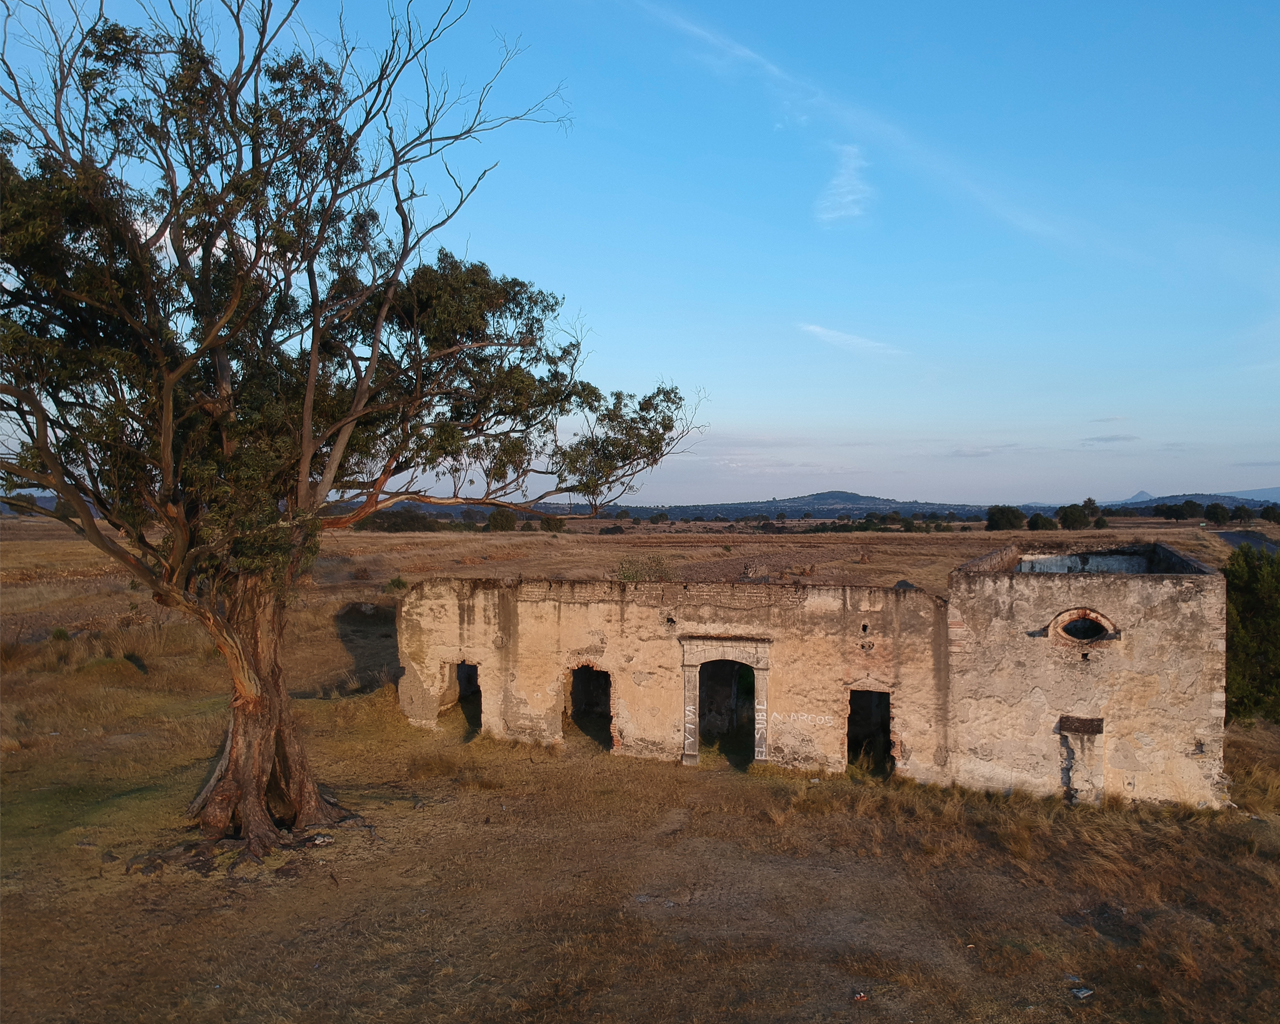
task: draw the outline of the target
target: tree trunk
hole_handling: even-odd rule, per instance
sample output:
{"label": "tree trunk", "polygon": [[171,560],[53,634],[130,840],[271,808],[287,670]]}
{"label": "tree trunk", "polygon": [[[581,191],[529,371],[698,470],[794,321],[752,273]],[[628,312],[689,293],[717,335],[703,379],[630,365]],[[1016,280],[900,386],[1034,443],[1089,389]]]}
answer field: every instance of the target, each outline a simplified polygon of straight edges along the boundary
{"label": "tree trunk", "polygon": [[281,841],[280,827],[294,829],[331,824],[346,816],[346,811],[327,803],[321,796],[310,769],[294,719],[279,657],[285,622],[284,591],[263,579],[250,577],[241,581],[234,603],[236,611],[230,622],[213,614],[201,618],[231,669],[234,695],[231,706],[231,723],[220,760],[209,782],[188,808],[208,839],[235,836],[247,842],[247,852],[260,857]]}

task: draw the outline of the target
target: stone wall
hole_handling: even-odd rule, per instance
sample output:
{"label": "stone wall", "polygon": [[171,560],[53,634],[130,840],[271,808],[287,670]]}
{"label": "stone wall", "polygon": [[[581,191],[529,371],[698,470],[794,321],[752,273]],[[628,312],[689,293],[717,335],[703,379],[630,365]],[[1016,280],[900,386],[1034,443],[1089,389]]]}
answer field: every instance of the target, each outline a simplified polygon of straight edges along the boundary
{"label": "stone wall", "polygon": [[[1152,552],[1157,567],[1176,566],[1180,573],[1020,572],[1024,554],[1007,548],[958,569],[950,578],[948,615],[952,710],[951,776],[961,785],[992,789],[1021,788],[1041,795],[1073,791],[1080,800],[1098,800],[1104,793],[1216,806],[1223,797],[1222,747],[1225,706],[1225,580],[1220,574],[1173,552]],[[1074,639],[1062,627],[1084,616],[1100,623],[1096,640]]]}
{"label": "stone wall", "polygon": [[[756,760],[842,772],[846,763],[850,689],[890,694],[890,737],[897,770],[916,780],[1096,800],[1107,794],[1217,806],[1223,798],[1222,743],[1225,702],[1225,585],[1221,575],[1168,549],[1139,553],[1153,573],[1081,572],[1079,559],[1069,571],[1025,571],[1026,555],[1008,547],[961,567],[951,576],[949,602],[917,589],[716,583],[703,584],[433,579],[415,585],[400,605],[401,705],[411,722],[434,728],[443,703],[456,698],[455,665],[477,665],[484,733],[535,742],[560,742],[572,671],[585,665],[609,674],[614,752],[698,762],[699,665],[723,659],[749,665],[755,673]],[[1068,633],[1082,624],[1097,634],[1081,640]],[[1098,557],[1095,568],[1120,563]]]}
{"label": "stone wall", "polygon": [[561,740],[569,676],[584,664],[610,674],[615,751],[625,754],[697,761],[698,665],[720,659],[743,662],[756,670],[757,759],[843,771],[846,761],[846,726],[851,688],[891,693],[893,751],[898,768],[917,778],[942,781],[947,749],[945,603],[917,589],[704,584],[434,579],[417,584],[401,603],[399,622],[401,660],[406,670],[400,686],[402,708],[413,723],[433,727],[449,687],[450,667],[464,661],[478,666],[484,733],[545,743]]}

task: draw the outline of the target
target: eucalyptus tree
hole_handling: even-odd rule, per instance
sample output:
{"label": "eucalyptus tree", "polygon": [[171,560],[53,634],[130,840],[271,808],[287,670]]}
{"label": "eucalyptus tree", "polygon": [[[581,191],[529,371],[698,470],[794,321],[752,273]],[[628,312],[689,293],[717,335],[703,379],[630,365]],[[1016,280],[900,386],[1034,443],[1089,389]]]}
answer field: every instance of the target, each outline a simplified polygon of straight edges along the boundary
{"label": "eucalyptus tree", "polygon": [[[152,11],[134,28],[92,11],[7,4],[0,80],[4,135],[0,143],[0,469],[9,505],[60,520],[115,560],[159,603],[203,623],[231,670],[230,722],[220,762],[189,810],[211,838],[237,832],[257,855],[281,840],[279,828],[331,824],[345,812],[321,798],[290,708],[280,654],[289,588],[317,553],[320,535],[402,502],[519,508],[570,493],[594,512],[633,489],[635,478],[670,453],[691,428],[679,390],[664,384],[645,396],[603,392],[580,378],[581,340],[561,327],[557,297],[430,247],[433,234],[459,212],[491,168],[463,173],[465,148],[512,122],[553,120],[548,99],[512,113],[493,113],[495,75],[467,92],[434,71],[436,46],[461,16],[449,8],[424,25],[407,8],[391,14],[384,46],[370,51],[342,32],[326,47],[312,46],[296,24],[297,4],[225,0]],[[52,511],[34,501],[39,489],[57,495]]]}

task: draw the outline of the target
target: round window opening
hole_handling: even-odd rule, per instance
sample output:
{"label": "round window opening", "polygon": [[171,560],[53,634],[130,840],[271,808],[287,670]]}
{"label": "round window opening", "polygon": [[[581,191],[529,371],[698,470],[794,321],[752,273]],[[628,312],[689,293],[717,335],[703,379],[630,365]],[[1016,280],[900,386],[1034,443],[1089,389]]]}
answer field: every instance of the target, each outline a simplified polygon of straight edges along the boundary
{"label": "round window opening", "polygon": [[1088,642],[1099,639],[1108,632],[1107,628],[1101,623],[1091,618],[1085,617],[1079,617],[1065,623],[1060,628],[1065,635],[1077,641]]}

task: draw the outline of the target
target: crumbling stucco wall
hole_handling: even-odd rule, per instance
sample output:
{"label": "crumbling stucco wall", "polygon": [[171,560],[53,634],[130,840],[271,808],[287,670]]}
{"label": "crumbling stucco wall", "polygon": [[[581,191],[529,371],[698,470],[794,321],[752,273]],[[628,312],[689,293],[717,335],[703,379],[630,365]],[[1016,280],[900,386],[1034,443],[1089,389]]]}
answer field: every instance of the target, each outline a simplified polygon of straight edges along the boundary
{"label": "crumbling stucco wall", "polygon": [[[960,568],[950,578],[948,614],[952,703],[950,764],[954,780],[962,785],[992,789],[1022,788],[1038,794],[1073,793],[1080,800],[1098,800],[1105,794],[1216,806],[1223,800],[1222,749],[1225,702],[1225,581],[1221,575],[1172,552],[1158,552],[1157,568],[1176,567],[1179,573],[1025,572],[1022,553],[1010,547]],[[1075,640],[1060,628],[1087,610],[1099,624],[1099,637],[1090,641]]]}
{"label": "crumbling stucco wall", "polygon": [[[1015,546],[991,553],[953,572],[947,602],[915,589],[768,585],[433,579],[415,585],[400,605],[401,706],[413,723],[434,728],[443,701],[457,698],[452,668],[463,661],[477,666],[485,733],[537,742],[559,742],[571,673],[582,665],[609,673],[614,751],[623,754],[698,761],[698,665],[720,659],[743,662],[756,672],[756,760],[841,771],[846,763],[850,689],[890,693],[892,750],[898,771],[917,780],[1097,800],[1106,794],[1216,806],[1225,798],[1222,746],[1225,699],[1225,584],[1220,574],[1157,544],[1148,551],[1097,553],[1106,557],[1048,556],[1036,566]],[[1096,624],[1099,636],[1076,640],[1061,628],[1083,615]]]}
{"label": "crumbling stucco wall", "polygon": [[462,661],[477,665],[482,698],[482,729],[491,735],[546,742],[560,740],[569,675],[584,664],[610,674],[615,751],[625,754],[696,761],[696,730],[697,668],[702,662],[728,658],[753,666],[757,682],[757,753],[779,764],[843,770],[847,759],[846,734],[850,688],[890,692],[893,718],[891,733],[898,770],[924,781],[943,781],[947,757],[945,602],[914,589],[706,584],[436,579],[416,584],[400,606],[401,705],[412,722],[434,726],[451,667]]}

